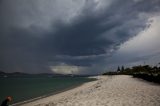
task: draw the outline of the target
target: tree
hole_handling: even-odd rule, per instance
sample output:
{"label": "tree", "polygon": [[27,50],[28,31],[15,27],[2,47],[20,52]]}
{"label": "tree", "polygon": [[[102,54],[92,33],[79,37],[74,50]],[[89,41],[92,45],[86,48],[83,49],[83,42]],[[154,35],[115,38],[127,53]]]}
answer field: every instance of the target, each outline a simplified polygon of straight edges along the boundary
{"label": "tree", "polygon": [[122,73],[124,70],[124,66],[122,66],[121,69]]}
{"label": "tree", "polygon": [[121,71],[119,65],[117,71],[118,72],[120,72]]}

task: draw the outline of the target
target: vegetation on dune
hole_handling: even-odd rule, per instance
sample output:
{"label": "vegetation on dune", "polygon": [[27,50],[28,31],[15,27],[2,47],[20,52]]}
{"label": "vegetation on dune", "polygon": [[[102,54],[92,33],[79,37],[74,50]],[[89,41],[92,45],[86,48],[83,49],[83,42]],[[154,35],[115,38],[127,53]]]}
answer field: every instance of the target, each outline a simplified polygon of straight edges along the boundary
{"label": "vegetation on dune", "polygon": [[160,83],[160,65],[159,67],[157,66],[142,65],[144,66],[140,65],[137,65],[139,66],[134,66],[130,68],[124,68],[124,67],[123,65],[120,69],[119,65],[116,72],[107,72],[102,74],[105,75],[132,75],[134,77],[141,78],[145,80],[153,82]]}

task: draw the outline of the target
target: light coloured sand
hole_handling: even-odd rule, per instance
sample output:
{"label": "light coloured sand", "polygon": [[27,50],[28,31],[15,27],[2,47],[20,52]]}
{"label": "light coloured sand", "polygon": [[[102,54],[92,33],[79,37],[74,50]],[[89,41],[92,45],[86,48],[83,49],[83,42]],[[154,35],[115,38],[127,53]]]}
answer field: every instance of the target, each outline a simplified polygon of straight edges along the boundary
{"label": "light coloured sand", "polygon": [[120,76],[97,76],[98,80],[96,81],[91,82],[83,84],[83,85],[71,90],[55,95],[48,97],[29,103],[22,105],[23,106],[160,106],[160,85],[158,85],[141,80],[134,78],[130,77],[132,76],[118,75]]}

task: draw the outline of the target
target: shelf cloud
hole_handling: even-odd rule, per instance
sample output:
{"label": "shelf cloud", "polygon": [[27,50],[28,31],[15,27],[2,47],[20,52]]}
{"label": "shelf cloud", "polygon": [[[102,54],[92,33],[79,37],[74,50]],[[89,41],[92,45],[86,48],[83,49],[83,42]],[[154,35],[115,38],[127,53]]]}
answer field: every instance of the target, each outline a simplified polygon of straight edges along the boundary
{"label": "shelf cloud", "polygon": [[[9,72],[15,72],[15,71],[31,73],[48,73],[53,72],[58,73],[71,73],[75,68],[75,73],[80,74],[96,74],[101,73],[109,67],[115,68],[122,63],[124,64],[132,64],[134,61],[125,60],[126,58],[130,59],[132,54],[133,57],[137,58],[134,62],[141,60],[142,61],[156,53],[147,51],[148,53],[144,59],[144,55],[138,55],[135,53],[130,53],[126,50],[139,50],[139,47],[131,46],[123,46],[129,44],[125,42],[130,42],[134,45],[137,43],[130,40],[141,35],[142,32],[146,31],[139,42],[149,38],[144,37],[144,35],[149,36],[155,35],[153,38],[158,35],[158,29],[155,28],[160,25],[155,23],[154,23],[160,15],[160,1],[158,0],[85,0],[53,0],[55,1],[47,0],[13,0],[15,1],[7,0],[1,0],[0,4],[0,69]],[[146,46],[150,44],[144,43],[146,48],[154,48],[151,46]],[[159,43],[152,46],[156,47],[155,50],[159,48]],[[154,42],[155,39],[151,39],[150,43]],[[143,54],[143,52],[138,52],[139,54]],[[148,31],[152,29],[152,32]]]}

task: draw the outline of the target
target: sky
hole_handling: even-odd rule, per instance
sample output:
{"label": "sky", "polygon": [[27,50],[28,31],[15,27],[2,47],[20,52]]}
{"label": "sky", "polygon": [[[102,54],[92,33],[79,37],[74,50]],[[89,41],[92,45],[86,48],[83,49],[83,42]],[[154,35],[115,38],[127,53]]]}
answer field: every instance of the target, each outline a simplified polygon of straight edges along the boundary
{"label": "sky", "polygon": [[43,73],[78,74],[100,74],[106,71],[115,71],[118,66],[130,67],[136,65],[144,64],[157,65],[160,61],[160,0],[0,0],[0,70],[7,72]]}

